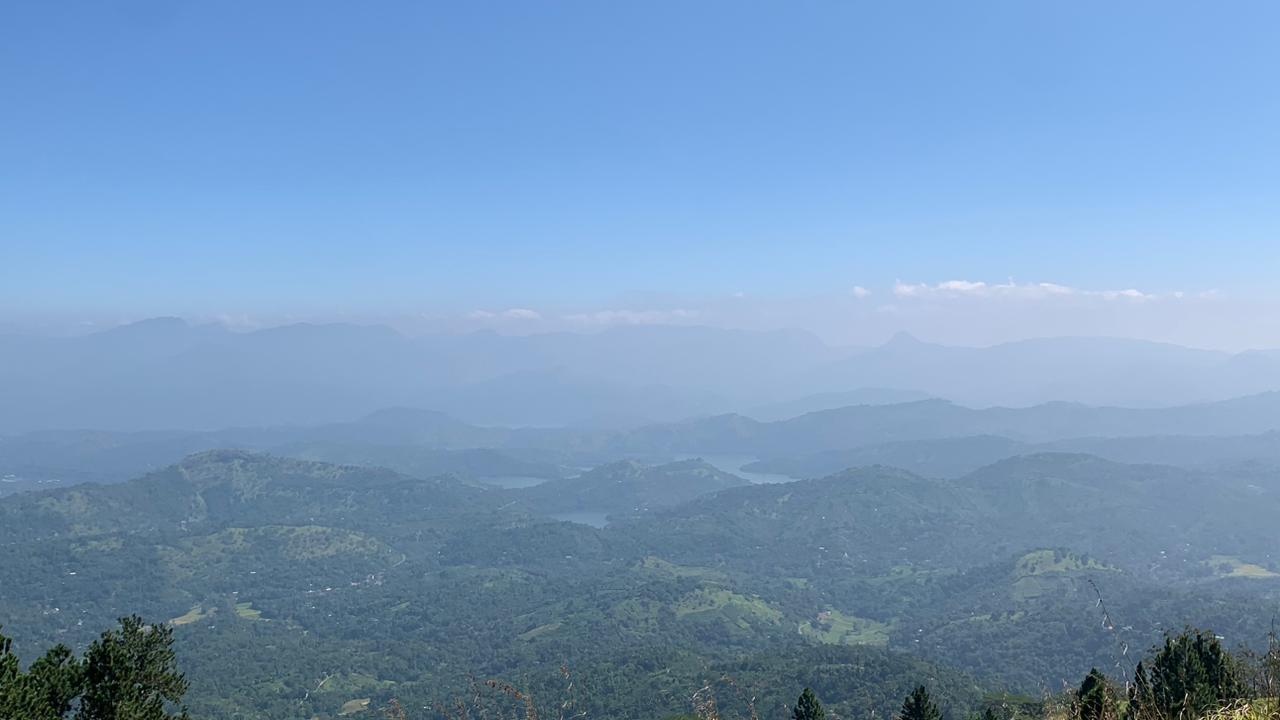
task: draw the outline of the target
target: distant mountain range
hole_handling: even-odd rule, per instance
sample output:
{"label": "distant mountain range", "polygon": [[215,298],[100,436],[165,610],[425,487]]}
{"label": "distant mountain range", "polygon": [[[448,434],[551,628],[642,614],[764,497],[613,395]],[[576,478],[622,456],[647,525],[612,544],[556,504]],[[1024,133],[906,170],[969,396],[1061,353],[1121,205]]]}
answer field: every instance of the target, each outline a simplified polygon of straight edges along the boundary
{"label": "distant mountain range", "polygon": [[1230,354],[1134,340],[1095,338],[1036,339],[975,349],[933,345],[902,334],[877,348],[833,347],[802,331],[759,332],[684,326],[624,326],[592,334],[499,335],[491,332],[409,337],[382,326],[299,324],[241,333],[216,325],[193,325],[176,318],[157,318],[71,339],[0,334],[0,434],[44,429],[190,430],[335,422],[391,406],[427,407],[479,425],[599,428],[624,428],[733,411],[766,421],[852,404],[881,404],[940,397],[973,407],[1026,406],[1053,401],[1133,407],[1160,407],[1210,401],[1280,389],[1280,353],[1265,351]]}
{"label": "distant mountain range", "polygon": [[995,435],[1021,442],[1036,443],[1091,437],[1130,438],[1148,436],[1221,436],[1259,434],[1280,429],[1280,393],[1272,392],[1222,401],[1165,408],[1096,407],[1058,402],[1023,408],[995,408],[975,409],[940,400],[874,406],[863,405],[816,412],[781,421],[761,422],[739,415],[725,415],[679,423],[653,425],[604,437],[603,446],[613,453],[658,454],[702,453],[745,454],[767,457],[850,449],[898,441],[942,439],[981,435]]}
{"label": "distant mountain range", "polygon": [[996,435],[985,435],[919,440],[902,440],[841,450],[827,450],[809,454],[773,457],[745,465],[742,469],[748,472],[786,475],[795,478],[813,478],[826,476],[848,468],[878,465],[898,467],[930,477],[957,477],[1005,458],[1047,452],[1086,453],[1118,462],[1141,464],[1161,464],[1185,467],[1218,467],[1261,463],[1280,468],[1280,432],[1271,431],[1258,434],[1227,436],[1159,435],[1141,437],[1077,438],[1038,443],[1023,442]]}
{"label": "distant mountain range", "polygon": [[46,482],[116,482],[167,466],[194,452],[228,448],[264,451],[303,459],[386,467],[420,478],[449,473],[471,481],[515,477],[553,479],[573,477],[586,467],[628,459],[662,463],[683,458],[727,456],[761,459],[742,470],[812,478],[863,465],[891,465],[932,477],[955,477],[1007,457],[1044,452],[1085,452],[1118,461],[1208,467],[1249,462],[1280,466],[1280,393],[1272,392],[1211,403],[1148,409],[1097,407],[1058,402],[1023,408],[969,408],[941,400],[837,408],[766,423],[735,413],[627,429],[485,427],[471,424],[439,412],[406,408],[383,409],[353,421],[302,426],[244,427],[205,432],[44,431],[0,438],[0,494],[44,487]]}
{"label": "distant mountain range", "polygon": [[815,373],[814,379],[829,388],[856,387],[886,387],[913,390],[976,407],[1029,405],[1055,401],[1133,407],[1157,407],[1210,401],[1280,389],[1280,360],[1274,352],[1226,353],[1130,339],[1079,337],[1029,339],[980,348],[951,347],[923,342],[901,333],[882,346],[837,361]]}
{"label": "distant mountain range", "polygon": [[0,335],[0,396],[5,398],[0,434],[43,429],[92,428],[114,430],[212,429],[241,425],[259,426],[339,421],[390,406],[429,407],[478,423],[506,425],[635,424],[731,410],[748,394],[761,401],[772,396],[743,390],[758,383],[775,384],[848,354],[801,332],[758,333],[695,327],[622,327],[594,334],[500,335],[491,332],[411,338],[381,326],[299,324],[237,334],[217,325],[194,326],[175,318],[158,318],[72,339]]}

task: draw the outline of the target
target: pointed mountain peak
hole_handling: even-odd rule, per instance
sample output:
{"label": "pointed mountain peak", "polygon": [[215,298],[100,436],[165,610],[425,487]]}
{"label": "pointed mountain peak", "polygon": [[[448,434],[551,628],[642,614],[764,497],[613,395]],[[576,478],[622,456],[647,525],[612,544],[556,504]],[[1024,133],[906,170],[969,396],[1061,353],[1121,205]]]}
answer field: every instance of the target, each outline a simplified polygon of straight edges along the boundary
{"label": "pointed mountain peak", "polygon": [[928,344],[906,331],[898,331],[881,347],[886,348],[909,348],[922,347]]}

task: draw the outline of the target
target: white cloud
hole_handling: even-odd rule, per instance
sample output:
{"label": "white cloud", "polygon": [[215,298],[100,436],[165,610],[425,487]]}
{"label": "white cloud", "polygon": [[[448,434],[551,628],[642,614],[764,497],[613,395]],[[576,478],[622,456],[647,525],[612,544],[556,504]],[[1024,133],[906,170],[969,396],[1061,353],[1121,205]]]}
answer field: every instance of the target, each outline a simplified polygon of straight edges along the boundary
{"label": "white cloud", "polygon": [[862,286],[858,285],[853,287],[851,294],[858,299],[869,297],[872,293],[870,290]]}
{"label": "white cloud", "polygon": [[940,290],[963,293],[983,293],[989,289],[986,283],[982,282],[974,282],[962,280],[953,280],[940,283],[936,288]]}
{"label": "white cloud", "polygon": [[517,320],[526,321],[539,320],[543,317],[540,313],[534,310],[525,308],[512,308],[496,312],[480,309],[474,310],[466,314],[467,319],[483,321],[498,319]]}
{"label": "white cloud", "polygon": [[611,325],[643,325],[675,323],[690,320],[698,315],[695,311],[682,309],[668,310],[624,310],[606,310],[565,315],[562,319],[575,324],[604,326]]}
{"label": "white cloud", "polygon": [[1053,283],[1039,283],[1035,286],[1049,295],[1070,295],[1076,292],[1073,288]]}
{"label": "white cloud", "polygon": [[924,284],[913,285],[904,283],[899,280],[895,282],[893,292],[896,296],[903,297],[916,297],[927,293],[930,289],[928,285]]}
{"label": "white cloud", "polygon": [[[897,281],[893,291],[896,296],[904,298],[943,298],[952,297],[1005,298],[1035,300],[1056,297],[1094,297],[1109,300],[1126,300],[1141,301],[1159,299],[1159,295],[1145,293],[1133,288],[1114,290],[1087,290],[1048,282],[1034,283],[1018,283],[1012,280],[1005,283],[989,284],[981,281],[949,280],[932,285],[926,283],[912,284]],[[1180,297],[1180,293],[1172,293],[1169,297]]]}
{"label": "white cloud", "polygon": [[1154,299],[1158,296],[1147,294],[1135,289],[1131,289],[1102,291],[1093,293],[1109,300],[1120,299],[1147,300]]}

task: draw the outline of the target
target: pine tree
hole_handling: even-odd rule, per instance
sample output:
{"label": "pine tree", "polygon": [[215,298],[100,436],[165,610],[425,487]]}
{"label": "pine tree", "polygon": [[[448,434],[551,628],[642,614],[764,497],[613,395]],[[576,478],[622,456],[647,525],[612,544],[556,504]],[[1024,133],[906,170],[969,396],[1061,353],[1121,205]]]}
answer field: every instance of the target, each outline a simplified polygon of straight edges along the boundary
{"label": "pine tree", "polygon": [[921,685],[915,688],[905,700],[898,720],[941,720],[941,712],[937,705],[933,703],[925,686]]}
{"label": "pine tree", "polygon": [[178,715],[170,715],[165,708],[180,702],[188,687],[185,677],[176,670],[172,628],[165,626],[148,626],[137,616],[120,619],[120,629],[103,633],[89,648],[85,655],[85,687],[76,720],[166,720],[186,717],[185,709]]}
{"label": "pine tree", "polygon": [[806,687],[798,699],[792,713],[793,720],[825,720],[826,714],[821,704],[811,689]]}
{"label": "pine tree", "polygon": [[63,645],[56,646],[32,664],[28,672],[22,673],[17,656],[13,654],[11,640],[0,634],[0,719],[43,720],[61,720],[70,709],[74,699],[81,692],[83,675],[81,665],[69,648]]}
{"label": "pine tree", "polygon": [[1152,696],[1149,676],[1142,661],[1139,661],[1134,674],[1134,679],[1128,693],[1129,700],[1126,715],[1126,720],[1136,720],[1144,715],[1146,708],[1152,705]]}
{"label": "pine tree", "polygon": [[1176,636],[1166,636],[1164,644],[1157,652],[1150,665],[1149,698],[1143,698],[1149,712],[1164,718],[1199,717],[1245,695],[1244,685],[1232,659],[1222,647],[1217,637],[1206,631],[1187,630]]}
{"label": "pine tree", "polygon": [[1078,706],[1078,717],[1082,720],[1101,720],[1114,717],[1113,706],[1108,683],[1104,675],[1094,667],[1085,678],[1078,692],[1077,700]]}

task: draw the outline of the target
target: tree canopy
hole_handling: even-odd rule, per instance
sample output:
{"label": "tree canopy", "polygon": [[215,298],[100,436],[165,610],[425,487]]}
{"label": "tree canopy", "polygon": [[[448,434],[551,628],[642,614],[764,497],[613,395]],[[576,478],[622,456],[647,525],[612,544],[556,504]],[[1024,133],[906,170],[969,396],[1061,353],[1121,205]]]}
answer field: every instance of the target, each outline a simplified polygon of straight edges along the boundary
{"label": "tree canopy", "polygon": [[826,714],[820,702],[812,690],[806,687],[798,698],[792,713],[793,720],[825,720]]}
{"label": "tree canopy", "polygon": [[899,716],[900,720],[941,720],[942,714],[939,708],[932,700],[928,691],[924,685],[918,685],[906,698]]}
{"label": "tree canopy", "polygon": [[61,720],[72,717],[74,707],[74,720],[164,720],[187,717],[186,710],[179,707],[188,685],[184,676],[176,670],[172,628],[147,625],[137,615],[120,619],[118,629],[105,632],[89,646],[82,660],[64,645],[55,646],[23,672],[9,638],[0,635],[0,720]]}

